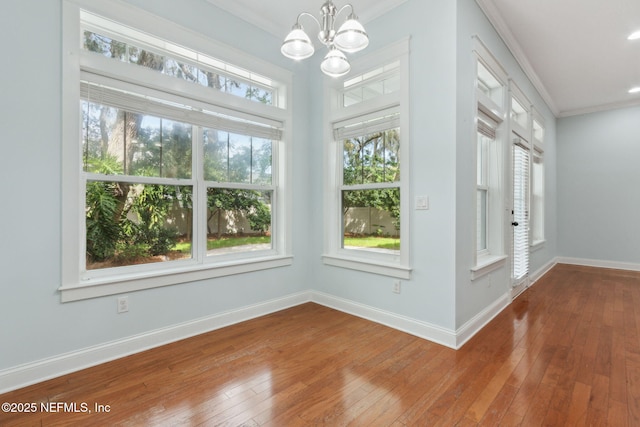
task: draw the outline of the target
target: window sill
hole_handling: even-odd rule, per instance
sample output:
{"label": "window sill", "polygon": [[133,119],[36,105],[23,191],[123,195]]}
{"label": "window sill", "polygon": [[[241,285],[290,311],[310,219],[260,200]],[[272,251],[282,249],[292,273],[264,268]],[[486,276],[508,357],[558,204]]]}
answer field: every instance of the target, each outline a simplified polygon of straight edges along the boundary
{"label": "window sill", "polygon": [[398,264],[393,264],[381,262],[373,259],[362,259],[350,258],[342,256],[330,255],[326,254],[322,256],[324,264],[328,265],[382,275],[407,280],[411,279],[411,268],[407,266],[403,266]]}
{"label": "window sill", "polygon": [[251,272],[292,265],[293,261],[293,256],[271,256],[243,260],[213,265],[209,264],[170,269],[143,274],[133,274],[90,280],[77,285],[64,285],[59,288],[62,302],[69,302],[154,288],[171,285]]}
{"label": "window sill", "polygon": [[539,240],[531,243],[530,247],[531,249],[531,251],[536,251],[544,247],[546,240]]}
{"label": "window sill", "polygon": [[481,277],[506,265],[507,256],[505,255],[495,256],[490,255],[479,258],[476,265],[471,270],[471,281]]}

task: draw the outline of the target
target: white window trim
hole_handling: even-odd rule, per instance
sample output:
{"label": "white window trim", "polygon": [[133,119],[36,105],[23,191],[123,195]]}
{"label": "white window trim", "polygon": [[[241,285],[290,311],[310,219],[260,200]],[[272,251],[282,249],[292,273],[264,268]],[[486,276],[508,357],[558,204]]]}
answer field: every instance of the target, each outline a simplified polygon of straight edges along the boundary
{"label": "white window trim", "polygon": [[[498,126],[495,143],[500,147],[499,160],[501,187],[498,191],[492,191],[493,200],[488,200],[487,227],[487,249],[477,251],[477,231],[474,227],[472,250],[473,254],[473,264],[470,270],[471,280],[475,280],[505,266],[508,256],[505,251],[506,246],[503,227],[506,207],[504,203],[506,186],[506,174],[504,165],[505,155],[505,134],[507,134],[508,120],[507,108],[509,93],[509,81],[507,73],[498,61],[491,53],[478,37],[474,37],[473,59],[474,61],[473,74],[475,94],[472,113],[474,118],[471,133],[474,150],[474,167],[477,167],[477,117],[480,110],[497,122]],[[502,85],[503,89],[502,100],[502,105],[489,98],[477,86],[478,62],[482,63]],[[477,206],[477,197],[476,174],[473,174],[473,207]],[[473,222],[477,225],[477,219]]]}
{"label": "white window trim", "polygon": [[[531,226],[530,243],[531,251],[536,251],[544,247],[546,242],[545,223],[545,194],[546,188],[545,184],[544,161],[544,148],[545,144],[546,128],[544,119],[538,110],[532,106],[532,128],[531,141],[533,141],[532,156],[532,160],[531,165],[532,169],[530,174],[532,181],[530,199],[533,199],[533,194],[534,164],[533,160],[537,157],[541,158],[543,167],[542,194],[542,223],[541,225],[542,239],[534,240],[533,237],[534,230]],[[542,139],[536,137],[533,122],[537,122],[539,126],[541,126],[543,135]],[[538,219],[533,218],[533,203],[531,209],[531,219],[536,221],[537,224]]]}
{"label": "white window trim", "polygon": [[514,99],[525,109],[527,121],[525,126],[522,125],[514,120],[509,119],[509,122],[512,133],[516,134],[528,143],[532,140],[532,104],[518,86],[513,79],[509,79],[509,90],[510,94],[509,99],[509,116],[511,113],[512,103],[512,99]]}
{"label": "white window trim", "polygon": [[[273,156],[277,158],[278,170],[273,171],[274,181],[278,186],[280,201],[274,204],[274,250],[240,257],[221,258],[219,262],[197,263],[193,260],[166,264],[108,277],[97,277],[89,281],[82,280],[80,268],[83,264],[85,243],[80,224],[84,224],[84,207],[80,205],[84,188],[80,177],[82,161],[79,139],[80,62],[84,54],[79,43],[81,8],[140,30],[163,37],[177,43],[247,69],[256,69],[265,75],[274,77],[285,85],[277,91],[279,98],[277,104],[288,108],[271,108],[226,94],[220,93],[221,104],[234,109],[245,110],[283,123],[285,139],[291,134],[291,96],[292,78],[291,73],[262,60],[249,56],[238,50],[224,45],[174,23],[118,1],[94,2],[90,0],[65,0],[63,6],[62,136],[63,141],[62,154],[62,268],[60,292],[62,302],[72,301],[170,285],[291,265],[293,261],[291,250],[291,215],[292,211],[291,166],[292,152],[291,141],[274,144]],[[194,223],[194,233],[198,229]]]}
{"label": "white window trim", "polygon": [[[325,88],[324,111],[325,122],[323,135],[325,143],[325,161],[324,206],[325,228],[324,253],[322,257],[324,264],[344,268],[404,279],[411,279],[411,268],[409,264],[410,232],[410,204],[409,167],[410,161],[409,150],[411,138],[409,120],[409,38],[405,38],[359,59],[353,63],[350,75],[342,79],[330,79],[325,77],[324,84]],[[341,248],[341,228],[340,195],[341,170],[340,163],[343,149],[333,135],[333,123],[363,115],[369,112],[381,110],[395,106],[400,112],[400,133],[401,137],[400,162],[402,166],[400,185],[400,230],[401,242],[399,255],[380,254],[364,250]],[[339,94],[343,91],[342,83],[353,75],[366,72],[397,60],[400,60],[400,89],[397,93],[387,94],[366,102],[343,108]]]}

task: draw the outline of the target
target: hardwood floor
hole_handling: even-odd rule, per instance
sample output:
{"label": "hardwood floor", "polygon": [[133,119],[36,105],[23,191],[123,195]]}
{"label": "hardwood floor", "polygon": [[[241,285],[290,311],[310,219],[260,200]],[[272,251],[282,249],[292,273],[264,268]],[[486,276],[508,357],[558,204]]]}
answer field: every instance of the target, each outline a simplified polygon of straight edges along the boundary
{"label": "hardwood floor", "polygon": [[[458,352],[338,311],[310,303],[1,395],[0,402],[35,402],[38,410],[31,414],[0,413],[0,425],[119,425],[123,426],[162,425],[288,426],[343,425],[408,426],[582,425],[640,426],[640,273],[558,265],[516,300]],[[57,402],[77,405],[78,413],[64,412]],[[42,412],[40,403],[62,412]]]}

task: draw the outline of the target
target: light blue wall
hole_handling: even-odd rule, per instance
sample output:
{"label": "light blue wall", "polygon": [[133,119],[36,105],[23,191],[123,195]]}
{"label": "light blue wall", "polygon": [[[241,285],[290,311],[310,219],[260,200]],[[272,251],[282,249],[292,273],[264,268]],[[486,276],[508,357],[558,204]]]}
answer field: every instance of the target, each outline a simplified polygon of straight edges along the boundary
{"label": "light blue wall", "polygon": [[478,37],[542,115],[545,122],[545,150],[544,154],[545,176],[545,244],[531,253],[530,270],[533,274],[556,257],[556,233],[556,139],[555,118],[493,27],[474,0],[458,0],[457,21],[457,110],[456,217],[456,327],[458,328],[510,290],[510,266],[505,267],[473,281],[470,278],[470,270],[474,263],[475,197],[476,166],[474,162],[475,137],[473,120],[478,108],[474,106],[474,77],[473,35]]}
{"label": "light blue wall", "polygon": [[581,259],[640,264],[640,223],[637,218],[640,211],[640,106],[558,119],[558,215],[559,255]]}
{"label": "light blue wall", "polygon": [[[390,43],[410,36],[410,105],[411,123],[408,137],[403,136],[402,144],[409,144],[411,158],[409,175],[403,173],[403,179],[410,179],[410,197],[428,195],[430,203],[430,211],[411,211],[411,235],[403,238],[403,242],[410,241],[412,280],[403,281],[401,294],[392,293],[393,278],[324,265],[321,260],[323,224],[322,209],[317,209],[312,221],[316,255],[313,260],[317,278],[316,287],[320,291],[358,303],[450,329],[454,326],[453,312],[454,297],[455,171],[455,3],[448,0],[411,0],[383,17],[367,24],[367,30],[371,37],[371,43],[367,51],[372,52]],[[321,109],[314,114],[313,132],[314,162],[311,169],[316,173],[321,173],[322,165]],[[318,71],[314,77],[314,96],[321,100],[321,77]],[[314,183],[314,194],[322,195],[322,181]]]}
{"label": "light blue wall", "polygon": [[[58,292],[61,272],[61,113],[61,0],[7,1],[0,16],[0,33],[6,41],[3,56],[19,66],[4,66],[0,118],[3,131],[0,176],[6,187],[0,216],[3,243],[0,247],[0,370],[105,343],[306,290],[314,289],[454,331],[507,289],[487,290],[486,283],[470,283],[469,276],[474,208],[466,194],[475,167],[469,163],[471,110],[469,96],[471,34],[478,33],[531,99],[541,106],[539,98],[472,0],[410,0],[386,16],[366,25],[372,37],[369,52],[410,35],[411,123],[408,139],[411,155],[410,196],[428,195],[431,208],[427,211],[410,211],[412,280],[403,282],[402,294],[393,294],[391,278],[322,265],[324,222],[322,204],[323,149],[322,132],[322,76],[318,69],[320,55],[301,63],[292,63],[279,55],[280,40],[257,29],[201,0],[127,0],[133,4],[294,72],[293,199],[293,266],[131,293],[129,314],[116,315],[116,296],[61,304]],[[545,157],[547,188],[547,245],[533,256],[532,270],[544,265],[555,253],[555,120],[544,108],[548,137]]]}
{"label": "light blue wall", "polygon": [[[116,296],[61,304],[58,291],[61,275],[61,54],[61,1],[34,0],[29,2],[5,1],[0,18],[2,39],[12,41],[5,46],[0,114],[2,137],[0,177],[5,186],[0,219],[3,228],[0,249],[0,370],[231,310],[309,289],[306,261],[308,257],[306,218],[311,209],[307,190],[308,178],[305,118],[307,114],[307,73],[302,70],[296,74],[295,82],[293,196],[294,202],[293,243],[296,256],[293,266],[242,275],[130,293],[130,313],[116,315]],[[278,53],[279,40],[200,0],[162,1],[152,0],[131,0],[134,4],[195,30],[283,66],[290,66]]]}

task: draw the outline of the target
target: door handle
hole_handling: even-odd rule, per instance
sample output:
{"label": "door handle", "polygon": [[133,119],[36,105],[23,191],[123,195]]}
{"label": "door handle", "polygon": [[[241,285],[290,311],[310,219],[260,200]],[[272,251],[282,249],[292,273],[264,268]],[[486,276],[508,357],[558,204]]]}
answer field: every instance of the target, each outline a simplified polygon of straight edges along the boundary
{"label": "door handle", "polygon": [[515,221],[510,224],[513,226],[518,226],[519,224],[519,223]]}

